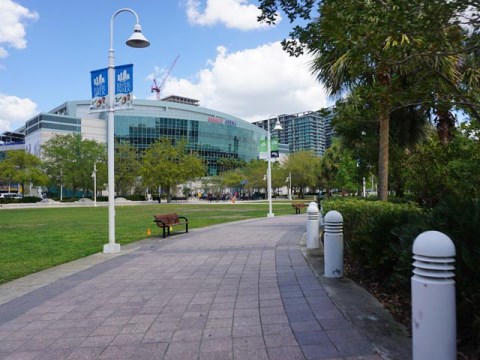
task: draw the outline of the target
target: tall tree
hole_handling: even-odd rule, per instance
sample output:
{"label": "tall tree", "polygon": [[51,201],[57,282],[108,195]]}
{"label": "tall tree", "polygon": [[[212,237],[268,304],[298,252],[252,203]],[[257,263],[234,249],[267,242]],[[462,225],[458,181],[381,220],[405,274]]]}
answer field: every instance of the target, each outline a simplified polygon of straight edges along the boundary
{"label": "tall tree", "polygon": [[162,191],[166,191],[169,202],[171,198],[171,190],[173,186],[181,183],[201,177],[206,173],[206,166],[200,157],[193,153],[188,152],[186,146],[186,142],[182,141],[174,145],[170,139],[165,138],[154,143],[151,147],[147,149],[143,157],[141,173],[145,184],[154,187],[161,187]]}
{"label": "tall tree", "polygon": [[[390,125],[390,116],[394,102],[401,98],[407,103],[418,100],[419,93],[426,95],[435,92],[439,98],[456,88],[461,81],[462,76],[458,64],[472,48],[465,47],[466,33],[460,29],[458,21],[454,21],[463,10],[469,5],[470,1],[428,0],[383,0],[379,1],[363,0],[302,0],[293,2],[289,0],[264,0],[259,3],[262,14],[258,20],[274,23],[278,17],[278,9],[283,10],[292,22],[298,18],[305,21],[303,26],[295,26],[291,34],[291,39],[282,41],[284,48],[292,55],[298,56],[306,51],[313,55],[312,70],[332,94],[340,94],[353,89],[360,85],[369,87],[369,102],[375,110],[379,128],[379,151],[378,160],[379,198],[386,201],[388,192],[389,137]],[[417,75],[417,82],[414,87],[416,91],[406,92],[403,83],[406,75],[416,74],[419,67],[425,76]],[[312,20],[312,10],[318,10],[318,17]],[[432,88],[432,75],[438,83]]]}
{"label": "tall tree", "polygon": [[303,199],[306,188],[316,188],[318,181],[320,170],[320,164],[321,158],[312,151],[299,151],[289,155],[284,164],[285,171],[292,174],[292,187],[299,188],[299,196]]}
{"label": "tall tree", "polygon": [[74,198],[77,190],[81,189],[85,191],[92,189],[93,185],[92,178],[92,173],[95,163],[104,162],[106,157],[105,146],[93,140],[83,139],[80,134],[68,134],[66,135],[57,135],[45,143],[42,147],[42,155],[47,173],[54,184],[61,186],[67,186],[72,190]]}
{"label": "tall tree", "polygon": [[[363,98],[361,88],[356,88],[345,99],[337,102],[333,123],[337,137],[341,137],[342,147],[350,150],[357,162],[358,168],[359,183],[372,172],[377,169],[378,139],[377,125],[375,119],[376,115],[368,101]],[[424,139],[427,129],[431,128],[429,112],[424,107],[417,105],[410,105],[392,110],[390,117],[391,124],[390,129],[389,184],[397,196],[403,196],[405,181],[402,171],[405,155],[415,144]]]}
{"label": "tall tree", "polygon": [[140,174],[141,165],[137,158],[137,153],[135,148],[128,142],[119,142],[115,148],[115,187],[118,195],[123,196],[127,194],[129,189],[134,186],[137,178]]}
{"label": "tall tree", "polygon": [[246,166],[246,162],[245,161],[241,159],[231,158],[221,158],[217,160],[218,174],[222,174],[227,171],[232,171],[232,170]]}
{"label": "tall tree", "polygon": [[26,194],[26,184],[39,185],[46,185],[48,182],[48,178],[41,168],[42,164],[41,160],[34,155],[21,150],[13,150],[7,152],[5,161],[0,162],[0,178],[5,181],[12,182],[16,182],[21,184],[24,194]]}
{"label": "tall tree", "polygon": [[354,191],[360,188],[360,184],[359,169],[357,161],[351,151],[343,146],[343,143],[338,139],[333,142],[331,147],[326,151],[321,161],[319,174],[321,183],[324,185],[327,191],[327,195],[330,196],[332,188],[350,192]]}

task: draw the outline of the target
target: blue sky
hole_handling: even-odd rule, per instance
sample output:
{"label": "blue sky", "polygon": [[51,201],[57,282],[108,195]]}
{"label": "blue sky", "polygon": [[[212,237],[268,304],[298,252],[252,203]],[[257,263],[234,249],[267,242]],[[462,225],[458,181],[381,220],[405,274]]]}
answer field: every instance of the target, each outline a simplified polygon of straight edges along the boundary
{"label": "blue sky", "polygon": [[201,105],[251,121],[265,118],[271,114],[287,114],[319,109],[329,104],[323,88],[309,71],[309,57],[291,58],[281,48],[279,42],[288,35],[292,25],[284,18],[273,28],[256,22],[258,1],[248,0],[115,0],[84,0],[80,2],[60,0],[0,0],[0,131],[14,130],[37,112],[48,111],[68,100],[81,100],[91,98],[90,71],[106,67],[110,38],[110,19],[117,10],[127,7],[137,11],[144,34],[152,44],[147,49],[131,49],[124,44],[132,32],[135,19],[129,12],[121,13],[114,19],[114,35],[115,65],[134,63],[134,95],[140,99],[155,99],[155,94],[150,91],[154,75],[160,83],[178,54],[179,58],[166,81],[161,93],[162,97],[173,94],[199,99]]}

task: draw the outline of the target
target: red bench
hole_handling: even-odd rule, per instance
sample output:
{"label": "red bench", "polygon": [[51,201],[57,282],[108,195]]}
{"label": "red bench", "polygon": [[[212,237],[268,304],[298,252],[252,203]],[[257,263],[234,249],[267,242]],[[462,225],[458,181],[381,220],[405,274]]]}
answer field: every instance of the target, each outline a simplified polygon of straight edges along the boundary
{"label": "red bench", "polygon": [[157,225],[159,227],[163,229],[163,238],[165,238],[167,233],[170,236],[173,226],[185,225],[186,234],[188,231],[188,219],[183,216],[179,216],[175,213],[168,214],[158,214],[154,215],[154,221]]}

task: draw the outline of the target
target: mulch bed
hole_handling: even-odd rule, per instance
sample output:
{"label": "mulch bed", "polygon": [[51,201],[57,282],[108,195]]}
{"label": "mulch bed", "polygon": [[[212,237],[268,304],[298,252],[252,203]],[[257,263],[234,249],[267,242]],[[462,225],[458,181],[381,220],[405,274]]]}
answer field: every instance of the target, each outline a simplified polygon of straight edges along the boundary
{"label": "mulch bed", "polygon": [[[364,272],[361,271],[361,267],[351,261],[347,257],[344,260],[344,270],[345,276],[352,280],[369,292],[387,309],[396,321],[405,326],[407,332],[411,337],[411,301],[410,294],[401,293],[396,289],[389,288],[378,282],[364,276]],[[466,346],[460,342],[457,347],[457,360],[479,360],[478,349],[472,349],[471,346]]]}

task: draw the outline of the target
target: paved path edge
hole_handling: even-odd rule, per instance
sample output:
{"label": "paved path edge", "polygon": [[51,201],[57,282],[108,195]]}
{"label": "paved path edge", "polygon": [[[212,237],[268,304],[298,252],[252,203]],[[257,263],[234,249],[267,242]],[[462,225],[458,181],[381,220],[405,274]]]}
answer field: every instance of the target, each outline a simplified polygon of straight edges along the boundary
{"label": "paved path edge", "polygon": [[305,259],[314,274],[336,306],[353,325],[357,331],[371,342],[377,352],[386,360],[407,360],[412,359],[412,348],[411,339],[404,325],[397,322],[383,305],[371,294],[366,290],[351,280],[345,277],[338,279],[327,278],[323,276],[324,272],[323,248],[313,251],[306,248],[306,234],[304,233],[300,241],[300,246]]}

